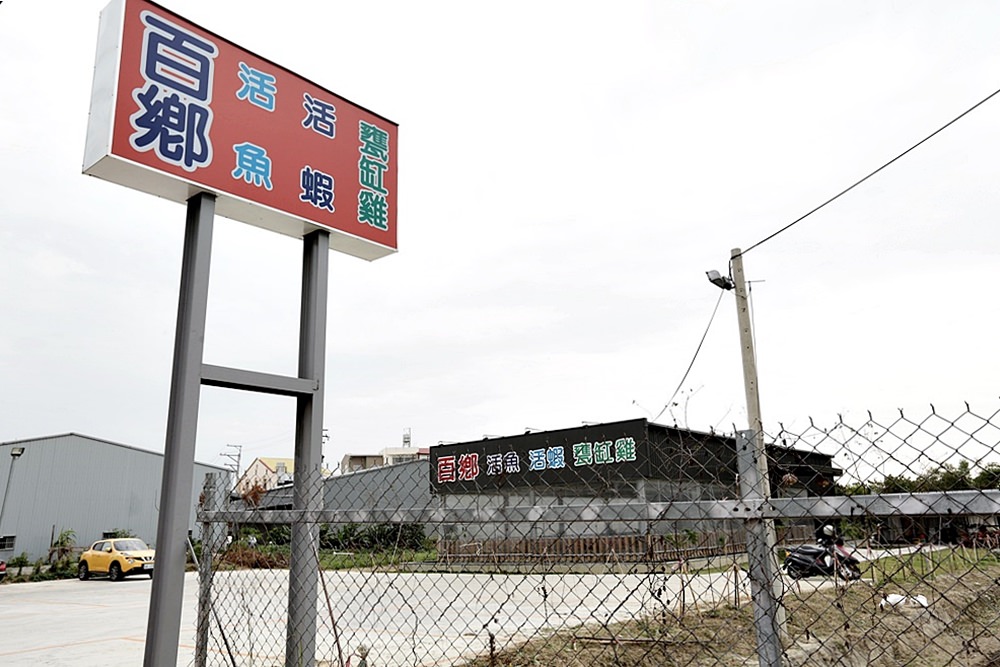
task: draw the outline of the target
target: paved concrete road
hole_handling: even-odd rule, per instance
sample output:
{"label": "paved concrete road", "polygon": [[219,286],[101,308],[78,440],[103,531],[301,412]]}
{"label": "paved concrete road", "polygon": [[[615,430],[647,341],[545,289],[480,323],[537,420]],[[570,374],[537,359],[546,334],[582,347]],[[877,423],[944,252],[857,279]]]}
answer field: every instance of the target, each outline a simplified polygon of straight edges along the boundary
{"label": "paved concrete road", "polygon": [[[317,657],[335,664],[337,654],[331,617],[336,619],[337,631],[345,658],[363,644],[371,650],[371,662],[382,667],[397,665],[453,665],[488,650],[491,633],[500,649],[532,637],[585,624],[600,625],[685,605],[710,605],[732,600],[737,591],[745,602],[748,591],[745,575],[731,572],[697,576],[653,574],[609,574],[511,575],[420,573],[382,573],[356,570],[325,573],[329,602],[321,589],[318,613]],[[0,666],[141,666],[151,582],[142,576],[116,583],[98,579],[82,582],[73,580],[0,586]],[[287,570],[249,570],[216,574],[215,587],[216,617],[213,621],[209,666],[280,667],[283,663],[285,623],[287,616]],[[197,577],[191,572],[186,576],[178,667],[193,666],[196,609]]]}
{"label": "paved concrete road", "polygon": [[[0,665],[11,667],[115,665],[121,667],[142,665],[151,580],[143,575],[112,583],[105,579],[92,579],[84,582],[72,580],[0,585]],[[178,665],[193,665],[194,627],[196,612],[197,574],[187,573]]]}

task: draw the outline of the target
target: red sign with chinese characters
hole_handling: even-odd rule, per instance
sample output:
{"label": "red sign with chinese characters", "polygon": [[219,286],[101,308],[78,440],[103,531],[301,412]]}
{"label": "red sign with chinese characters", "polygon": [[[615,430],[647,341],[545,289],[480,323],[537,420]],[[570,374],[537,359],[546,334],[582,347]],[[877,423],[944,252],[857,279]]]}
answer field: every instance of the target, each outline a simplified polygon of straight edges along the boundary
{"label": "red sign with chinese characters", "polygon": [[83,172],[173,200],[185,201],[200,190],[217,194],[216,213],[292,236],[301,236],[318,227],[331,230],[331,247],[370,260],[396,251],[397,125],[146,0],[116,0],[102,12],[91,116]]}

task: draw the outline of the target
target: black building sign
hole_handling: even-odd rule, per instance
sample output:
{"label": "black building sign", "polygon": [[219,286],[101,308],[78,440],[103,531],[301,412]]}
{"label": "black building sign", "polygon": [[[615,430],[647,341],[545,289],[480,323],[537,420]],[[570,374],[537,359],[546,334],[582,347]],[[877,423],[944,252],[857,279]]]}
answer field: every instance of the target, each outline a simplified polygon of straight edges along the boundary
{"label": "black building sign", "polygon": [[[679,486],[692,483],[702,485],[709,497],[734,497],[738,492],[735,438],[714,433],[703,433],[651,423],[643,418],[624,421],[430,447],[430,479],[432,490],[439,494],[470,494],[530,488],[541,491],[546,489],[589,495],[616,495],[615,489],[627,489],[638,480],[653,481],[654,493],[676,493]],[[766,448],[771,474],[772,494],[791,493],[794,489],[779,486],[794,479],[793,486],[813,495],[828,495],[841,471],[832,465],[832,457],[822,453],[769,444]]]}
{"label": "black building sign", "polygon": [[532,487],[585,485],[595,490],[622,480],[638,479],[648,474],[649,454],[645,419],[489,439],[481,441],[430,447],[432,488],[438,493],[473,493],[490,490]]}

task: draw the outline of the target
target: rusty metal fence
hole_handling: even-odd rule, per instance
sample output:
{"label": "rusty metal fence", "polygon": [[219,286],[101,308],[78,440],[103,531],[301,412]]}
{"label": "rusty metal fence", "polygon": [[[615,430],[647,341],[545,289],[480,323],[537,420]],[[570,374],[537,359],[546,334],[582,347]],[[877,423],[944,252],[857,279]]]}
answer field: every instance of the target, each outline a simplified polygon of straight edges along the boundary
{"label": "rusty metal fence", "polygon": [[[977,413],[971,407],[946,417],[932,408],[920,416],[865,417],[766,433],[701,433],[634,420],[431,448],[431,458],[323,478],[317,473],[298,487],[234,492],[209,479],[199,511],[204,537],[198,545],[200,600],[195,664],[232,667],[311,665],[386,667],[393,665],[551,666],[632,665],[1000,665],[1000,423],[997,412]],[[310,541],[311,562],[293,567],[289,561],[293,534]],[[307,655],[293,638],[304,632],[313,640]]]}

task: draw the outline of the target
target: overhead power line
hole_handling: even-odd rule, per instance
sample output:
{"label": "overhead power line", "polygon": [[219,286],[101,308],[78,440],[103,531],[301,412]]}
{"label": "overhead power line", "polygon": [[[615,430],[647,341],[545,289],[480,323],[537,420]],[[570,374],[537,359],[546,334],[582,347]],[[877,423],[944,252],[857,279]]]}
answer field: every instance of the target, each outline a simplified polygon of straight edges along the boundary
{"label": "overhead power line", "polygon": [[721,289],[716,303],[707,326],[700,340],[692,358],[685,372],[673,394],[658,414],[650,421],[656,422],[669,408],[673,402],[687,378],[698,356],[715,317],[725,291]]}
{"label": "overhead power line", "polygon": [[965,111],[906,150],[873,171],[848,187],[800,217],[742,251],[742,255],[763,244],[789,229],[806,218],[842,196],[917,148],[962,118],[1000,93],[1000,89],[998,89]]}

